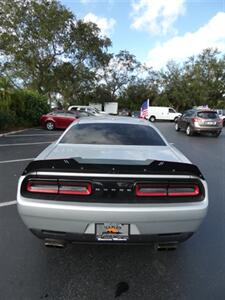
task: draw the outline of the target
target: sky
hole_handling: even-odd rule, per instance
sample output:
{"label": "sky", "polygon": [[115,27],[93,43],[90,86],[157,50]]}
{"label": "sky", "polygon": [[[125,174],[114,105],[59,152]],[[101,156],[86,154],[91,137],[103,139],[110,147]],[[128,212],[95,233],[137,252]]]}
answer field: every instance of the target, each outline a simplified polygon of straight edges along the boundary
{"label": "sky", "polygon": [[116,54],[121,50],[126,50],[135,55],[138,60],[157,70],[165,67],[167,62],[171,60],[181,63],[191,56],[199,54],[204,48],[216,48],[225,54],[225,0],[61,0],[61,3],[74,12],[77,18],[82,19],[86,22],[91,21],[96,23],[101,30],[101,34],[109,37],[112,42],[112,46],[109,51]]}

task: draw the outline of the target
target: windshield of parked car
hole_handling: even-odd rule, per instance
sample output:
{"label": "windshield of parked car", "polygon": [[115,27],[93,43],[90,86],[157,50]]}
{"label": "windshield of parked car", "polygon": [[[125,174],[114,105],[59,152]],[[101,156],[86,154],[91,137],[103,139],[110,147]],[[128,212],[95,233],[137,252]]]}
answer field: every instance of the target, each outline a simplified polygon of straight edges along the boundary
{"label": "windshield of parked car", "polygon": [[207,112],[199,112],[198,111],[197,116],[204,119],[217,119],[218,117],[217,113],[213,111],[207,111],[209,112],[205,111]]}
{"label": "windshield of parked car", "polygon": [[101,144],[110,145],[133,145],[137,146],[141,145],[146,146],[162,146],[166,145],[164,141],[156,131],[155,129],[149,126],[130,124],[99,123],[97,124],[89,123],[91,124],[77,124],[72,127],[65,135],[59,143],[80,144],[96,144],[103,145]]}

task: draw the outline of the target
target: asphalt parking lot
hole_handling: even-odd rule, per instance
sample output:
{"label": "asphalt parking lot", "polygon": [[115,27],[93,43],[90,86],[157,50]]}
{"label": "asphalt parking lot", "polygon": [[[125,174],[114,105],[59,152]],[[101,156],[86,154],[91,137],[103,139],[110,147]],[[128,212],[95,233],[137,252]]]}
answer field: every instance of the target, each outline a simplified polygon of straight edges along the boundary
{"label": "asphalt parking lot", "polygon": [[221,300],[225,299],[225,184],[225,128],[219,138],[204,136],[187,137],[184,133],[175,132],[173,123],[156,123],[156,125],[167,138],[169,142],[173,143],[194,163],[198,165],[208,182],[210,206],[208,216],[197,233],[175,251],[163,252],[157,252],[150,246],[91,246],[83,245],[69,246],[64,249],[45,248],[42,242],[32,235],[23,224],[18,215],[15,203],[17,181],[21,173],[30,160],[35,157],[47,146],[61,135],[62,131],[49,132],[41,129],[32,129],[4,137],[0,137],[0,271],[0,300],[58,299],[62,300],[83,299],[115,299],[118,284],[122,282],[127,285],[127,291],[120,295],[117,299],[148,299],[155,300],[212,299]]}

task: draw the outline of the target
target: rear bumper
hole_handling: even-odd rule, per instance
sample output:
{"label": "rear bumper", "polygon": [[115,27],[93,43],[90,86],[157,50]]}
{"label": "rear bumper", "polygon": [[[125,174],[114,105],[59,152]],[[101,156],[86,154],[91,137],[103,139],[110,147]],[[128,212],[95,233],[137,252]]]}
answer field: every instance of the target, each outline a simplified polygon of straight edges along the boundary
{"label": "rear bumper", "polygon": [[114,241],[113,242],[109,241],[101,242],[96,241],[96,238],[94,234],[79,234],[64,232],[47,231],[34,229],[31,229],[31,231],[34,235],[43,240],[48,239],[54,240],[63,241],[76,244],[100,244],[98,243],[105,244],[145,244],[157,242],[158,243],[171,242],[175,242],[179,243],[184,241],[191,237],[193,234],[192,232],[182,233],[159,234],[143,235],[131,235],[129,239],[126,242],[122,241],[118,242]]}
{"label": "rear bumper", "polygon": [[212,127],[200,126],[192,126],[193,131],[198,132],[216,132],[221,131],[223,127],[221,126],[216,126],[214,127],[210,126]]}
{"label": "rear bumper", "polygon": [[54,238],[72,241],[91,242],[96,242],[95,235],[95,224],[102,223],[109,223],[130,224],[130,236],[129,241],[132,243],[157,241],[164,240],[169,241],[173,240],[180,241],[184,240],[197,230],[207,213],[208,205],[208,191],[206,181],[201,179],[205,192],[205,196],[204,201],[183,203],[161,203],[155,204],[145,203],[141,204],[121,203],[80,203],[33,199],[23,197],[20,192],[20,188],[24,177],[20,177],[17,195],[17,205],[19,213],[26,226],[41,238]]}
{"label": "rear bumper", "polygon": [[18,198],[18,210],[26,226],[34,232],[37,232],[39,237],[44,238],[46,233],[51,236],[57,234],[67,240],[79,240],[84,242],[89,241],[95,242],[95,223],[117,223],[130,224],[130,240],[134,242],[139,242],[147,240],[172,240],[175,233],[175,239],[182,239],[181,233],[189,235],[189,233],[195,232],[198,228],[207,214],[208,198],[205,198],[204,201],[196,203],[177,204],[131,205],[99,204],[81,203],[77,204],[65,203],[44,203],[44,201],[35,201],[28,199]]}

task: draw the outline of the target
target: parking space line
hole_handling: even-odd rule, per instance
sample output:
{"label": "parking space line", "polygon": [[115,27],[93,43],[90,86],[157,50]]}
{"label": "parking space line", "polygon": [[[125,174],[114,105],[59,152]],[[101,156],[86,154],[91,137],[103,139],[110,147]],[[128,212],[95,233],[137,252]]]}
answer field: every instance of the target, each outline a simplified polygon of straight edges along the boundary
{"label": "parking space line", "polygon": [[5,138],[9,138],[22,137],[29,137],[44,136],[59,136],[62,134],[58,133],[53,133],[55,134],[21,134],[15,135],[17,134],[13,135],[9,135],[5,136]]}
{"label": "parking space line", "polygon": [[11,206],[9,205],[14,205],[18,202],[16,200],[12,200],[14,201],[11,201],[0,203],[0,207]]}
{"label": "parking space line", "polygon": [[0,164],[9,163],[11,163],[23,161],[30,161],[34,159],[35,158],[25,158],[27,159],[22,159],[12,160],[0,161]]}
{"label": "parking space line", "polygon": [[45,144],[49,144],[53,143],[53,141],[49,142],[49,141],[47,142],[42,142],[28,143],[24,143],[10,144],[0,144],[0,147],[15,146],[19,146],[32,145]]}

